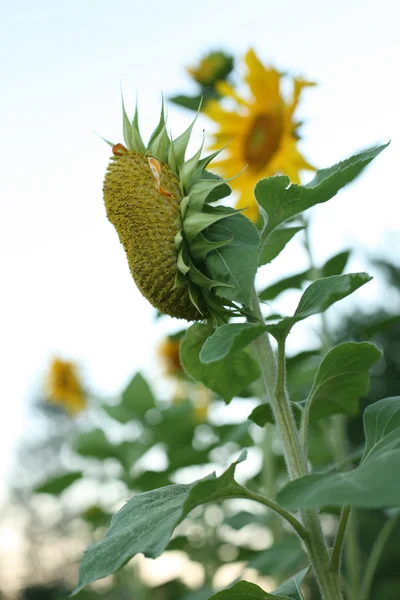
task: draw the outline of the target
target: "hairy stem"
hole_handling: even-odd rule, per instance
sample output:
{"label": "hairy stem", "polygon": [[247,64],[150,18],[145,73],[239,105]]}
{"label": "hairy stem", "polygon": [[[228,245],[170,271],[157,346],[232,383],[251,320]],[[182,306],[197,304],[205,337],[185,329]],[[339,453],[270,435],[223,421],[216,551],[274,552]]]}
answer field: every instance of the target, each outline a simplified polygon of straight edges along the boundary
{"label": "hairy stem", "polygon": [[254,492],[250,490],[246,489],[246,495],[240,496],[242,498],[246,498],[257,502],[269,508],[285,519],[293,528],[306,544],[309,536],[307,531],[300,521],[294,517],[291,513],[282,507],[272,500]]}
{"label": "hairy stem", "polygon": [[[273,449],[273,442],[274,426],[268,422],[265,427],[264,433],[261,445],[263,460],[261,476],[262,480],[262,492],[269,498],[275,501],[277,490],[275,456]],[[274,542],[281,540],[283,534],[282,523],[279,518],[274,517],[269,523]]]}
{"label": "hairy stem", "polygon": [[348,522],[350,514],[350,507],[343,508],[339,522],[338,529],[333,549],[332,550],[330,564],[331,571],[339,575],[340,567],[340,560],[342,551]]}
{"label": "hairy stem", "polygon": [[[344,551],[345,569],[347,578],[351,592],[351,600],[358,600],[359,596],[360,568],[360,559],[358,543],[357,516],[354,506],[348,517],[348,521],[345,539],[344,543],[345,547]],[[333,444],[333,452],[338,469],[344,462],[348,454],[348,443],[346,433],[346,417],[343,415],[333,415],[332,420]],[[346,470],[350,467],[346,463],[342,470]]]}
{"label": "hairy stem", "polygon": [[[308,473],[307,463],[300,442],[298,433],[286,391],[285,382],[285,343],[283,339],[278,345],[278,356],[277,367],[267,333],[255,340],[254,346],[259,362],[267,400],[271,403],[275,418],[283,443],[288,472],[291,479],[299,478]],[[308,552],[320,589],[323,600],[342,600],[338,576],[330,571],[329,554],[318,513],[316,510],[302,510],[301,515],[303,524],[308,533],[308,539],[306,545]],[[254,307],[254,317],[258,320],[262,319],[261,309],[257,301]],[[275,389],[273,376],[276,372]]]}

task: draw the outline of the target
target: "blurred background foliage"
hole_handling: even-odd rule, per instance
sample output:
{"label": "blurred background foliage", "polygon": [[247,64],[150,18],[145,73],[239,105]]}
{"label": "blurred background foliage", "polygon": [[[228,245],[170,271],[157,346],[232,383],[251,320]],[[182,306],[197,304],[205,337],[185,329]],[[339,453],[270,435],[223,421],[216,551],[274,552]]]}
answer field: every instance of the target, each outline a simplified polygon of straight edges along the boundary
{"label": "blurred background foliage", "polygon": [[[199,386],[188,381],[179,364],[179,340],[182,330],[162,340],[157,359],[163,362],[169,398],[157,399],[148,381],[139,373],[134,374],[130,383],[117,399],[92,398],[86,391],[85,405],[78,417],[68,412],[68,401],[64,405],[49,403],[46,397],[38,399],[31,421],[32,430],[41,432],[40,438],[30,434],[21,446],[16,468],[18,485],[13,490],[9,509],[23,515],[26,540],[26,580],[34,582],[21,592],[20,599],[66,599],[75,582],[80,551],[89,543],[103,538],[113,512],[133,494],[199,476],[229,464],[242,448],[253,448],[253,464],[244,477],[247,487],[268,491],[275,477],[279,484],[285,480],[284,462],[274,427],[268,424],[265,432],[249,420],[226,422],[218,409],[221,401]],[[228,564],[234,564],[228,583],[246,571],[256,577],[284,580],[306,564],[305,556],[297,539],[269,513],[243,501],[231,501],[218,506],[209,505],[194,512],[178,529],[168,549],[174,557],[179,556],[185,576],[180,575],[155,586],[144,576],[143,561],[137,561],[95,589],[81,592],[79,597],[108,599],[205,600],[210,593],[217,574]],[[360,410],[357,416],[345,418],[346,444],[356,464],[362,442],[362,409],[379,398],[395,395],[400,375],[400,314],[392,314],[381,305],[376,310],[352,312],[335,324],[332,335],[334,343],[347,340],[375,342],[383,351],[383,357],[372,371],[369,395],[360,399]],[[396,600],[400,590],[398,524],[389,541],[378,565],[371,597],[378,600]],[[324,350],[322,340],[321,347],[301,352],[288,358],[288,384],[293,402],[301,401],[309,388]],[[387,518],[384,510],[357,510],[354,521],[359,540],[356,550],[357,569],[362,572],[377,536]],[[336,464],[335,443],[325,420],[311,430],[310,458],[315,468]],[[388,294],[400,296],[399,266],[371,257],[371,268],[385,276]],[[254,390],[249,389],[233,402],[248,415],[255,405]],[[337,511],[325,507],[326,528],[333,534]],[[310,581],[309,598],[319,598]],[[52,568],[45,559],[50,551],[53,555]],[[262,456],[268,460],[260,467]]]}
{"label": "blurred background foliage", "polygon": [[[223,401],[204,388],[188,380],[179,362],[179,341],[185,330],[175,331],[161,341],[156,360],[164,365],[163,385],[148,380],[140,373],[134,373],[127,387],[115,398],[96,397],[87,389],[76,365],[57,357],[49,367],[44,394],[36,400],[15,466],[14,487],[2,519],[12,518],[22,526],[24,544],[24,570],[18,600],[65,600],[75,585],[80,554],[87,545],[103,538],[113,513],[134,494],[177,482],[188,482],[225,467],[235,459],[242,448],[249,448],[251,459],[240,475],[247,486],[273,496],[286,477],[281,447],[273,424],[260,428],[247,417],[257,405],[257,381],[233,401],[235,418],[229,421],[223,413]],[[227,585],[243,575],[271,586],[284,580],[308,564],[298,539],[274,515],[245,501],[228,501],[221,505],[209,505],[196,510],[179,526],[162,562],[136,559],[123,571],[80,593],[81,600],[205,600],[217,585]],[[358,416],[340,416],[323,420],[311,427],[310,460],[314,469],[338,465],[347,451],[356,465],[362,442],[362,410],[377,399],[397,394],[400,375],[400,314],[392,312],[381,302],[367,311],[357,310],[318,326],[320,344],[288,357],[288,386],[293,403],[306,398],[321,358],[330,346],[344,340],[373,341],[383,350],[383,357],[372,371],[369,394],[361,399]],[[202,98],[202,110],[210,100],[221,100],[220,82],[234,83],[234,57],[218,49],[204,56],[199,63],[186,69],[199,90],[193,95],[177,95],[170,101],[189,110],[197,111]],[[346,545],[344,561],[346,578],[350,583],[363,571],[378,534],[388,517],[384,510],[356,510],[351,526],[357,534],[357,545]],[[269,305],[288,290],[300,290],[316,277],[343,273],[351,251],[344,250],[321,265],[314,264],[308,236],[309,222],[299,223],[310,265],[297,274],[282,277],[264,289],[260,297]],[[400,522],[391,536],[377,567],[371,597],[375,600],[397,600],[399,596]],[[400,267],[379,257],[370,257],[371,270],[383,276],[382,298],[400,297]],[[324,507],[326,531],[334,536],[338,511]],[[311,580],[306,593],[310,600],[319,598]],[[339,445],[334,433],[340,427],[342,437]]]}

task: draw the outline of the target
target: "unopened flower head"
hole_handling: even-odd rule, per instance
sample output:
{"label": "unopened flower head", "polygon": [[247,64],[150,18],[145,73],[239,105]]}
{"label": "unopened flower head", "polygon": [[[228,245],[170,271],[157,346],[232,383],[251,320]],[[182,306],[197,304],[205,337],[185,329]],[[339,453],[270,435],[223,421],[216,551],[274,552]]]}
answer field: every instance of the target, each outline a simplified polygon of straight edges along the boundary
{"label": "unopened flower head", "polygon": [[218,288],[232,286],[212,278],[207,270],[206,262],[211,253],[229,244],[231,240],[210,241],[207,234],[212,225],[239,213],[233,209],[211,206],[210,202],[226,195],[226,186],[220,178],[207,172],[206,167],[219,151],[201,160],[202,147],[189,160],[185,161],[185,154],[194,123],[175,140],[169,138],[163,107],[159,122],[146,147],[140,135],[137,109],[134,119],[130,121],[123,106],[123,125],[125,145],[112,143],[113,154],[104,181],[104,200],[108,218],[115,227],[126,253],[132,275],[141,293],[162,313],[191,321],[212,317],[223,321],[230,314],[237,314],[237,307],[231,302],[218,296]]}
{"label": "unopened flower head", "polygon": [[187,67],[187,71],[192,78],[203,87],[212,87],[219,81],[226,79],[233,69],[234,64],[233,57],[221,51],[215,51],[208,54],[201,59],[198,65],[191,67]]}
{"label": "unopened flower head", "polygon": [[245,214],[254,221],[259,216],[253,188],[260,179],[278,174],[288,175],[292,183],[300,183],[299,172],[304,169],[315,170],[311,164],[307,162],[297,147],[299,136],[298,130],[300,123],[294,116],[303,88],[316,84],[300,78],[293,78],[292,82],[293,88],[291,98],[285,99],[281,86],[283,75],[272,67],[267,67],[262,64],[253,50],[249,50],[245,57],[247,70],[244,79],[250,91],[246,96],[239,95],[235,89],[226,82],[218,82],[216,89],[223,99],[230,99],[234,105],[232,110],[225,108],[221,101],[213,100],[208,101],[204,112],[219,125],[212,148],[218,148],[229,142],[225,158],[214,164],[218,173],[225,177],[230,177],[247,167],[231,185],[240,195],[236,208],[246,208]]}

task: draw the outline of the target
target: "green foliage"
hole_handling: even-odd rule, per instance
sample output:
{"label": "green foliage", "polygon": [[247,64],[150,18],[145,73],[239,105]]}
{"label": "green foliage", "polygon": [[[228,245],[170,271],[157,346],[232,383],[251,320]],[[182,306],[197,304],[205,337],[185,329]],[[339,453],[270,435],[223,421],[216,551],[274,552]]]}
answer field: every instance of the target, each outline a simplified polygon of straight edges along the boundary
{"label": "green foliage", "polygon": [[300,227],[284,227],[276,229],[266,238],[260,248],[259,257],[259,266],[261,266],[269,263],[280,254],[287,244],[294,236],[295,234],[304,229],[301,225]]}
{"label": "green foliage", "polygon": [[141,374],[137,372],[123,393],[121,401],[116,405],[103,405],[103,409],[114,419],[121,423],[127,423],[135,419],[142,419],[148,410],[155,407],[155,400],[151,390],[147,382]]}
{"label": "green foliage", "polygon": [[325,202],[335,196],[339,190],[356,178],[368,164],[386,148],[388,144],[369,149],[351,157],[329,168],[317,171],[313,180],[305,186],[291,184],[288,176],[277,176],[261,180],[256,186],[255,191],[256,199],[262,210],[266,212],[268,218],[263,237],[265,237],[282,223],[317,204]]}
{"label": "green foliage", "polygon": [[347,264],[350,255],[350,251],[343,251],[328,259],[324,264],[321,269],[321,273],[322,277],[328,277],[342,274]]}
{"label": "green foliage", "polygon": [[264,302],[267,302],[274,299],[283,292],[289,289],[301,289],[304,283],[310,280],[310,270],[308,269],[304,271],[294,275],[284,278],[262,290],[259,294],[259,299]]}
{"label": "green foliage", "polygon": [[243,390],[259,376],[259,368],[249,349],[241,349],[231,357],[227,356],[215,363],[207,364],[202,363],[200,359],[200,353],[206,340],[210,335],[211,331],[208,326],[201,324],[194,324],[187,331],[181,342],[181,363],[186,373],[196,381],[200,382],[223,398],[226,403]]}
{"label": "green foliage", "polygon": [[262,575],[269,576],[273,575],[280,580],[285,577],[287,573],[292,573],[305,564],[306,560],[306,556],[297,537],[289,536],[277,541],[270,547],[263,551],[255,553],[255,555],[248,563],[247,567],[256,569]]}
{"label": "green foliage", "polygon": [[233,287],[217,287],[215,291],[219,295],[230,300],[241,302],[247,305],[251,305],[255,277],[258,265],[259,234],[250,220],[239,213],[233,217],[213,224],[207,230],[207,239],[213,243],[220,242],[226,242],[227,244],[209,254],[206,259],[206,265],[212,279],[222,282]]}
{"label": "green foliage", "polygon": [[284,337],[288,334],[295,323],[315,314],[323,312],[328,309],[331,305],[349,295],[366,283],[372,279],[367,273],[353,273],[318,279],[309,285],[303,294],[293,316],[285,318],[275,324],[267,326],[267,330],[276,338]]}
{"label": "green foliage", "polygon": [[83,474],[82,471],[72,471],[50,479],[35,487],[33,491],[36,493],[44,493],[54,495],[59,495],[76,481],[82,478]]}
{"label": "green foliage", "polygon": [[235,466],[246,458],[246,454],[242,453],[238,460],[234,463],[219,477],[214,474],[205,479],[190,485],[180,485],[176,484],[134,496],[112,519],[111,526],[102,542],[93,545],[85,552],[81,564],[79,581],[74,595],[88,584],[113,573],[125,565],[128,560],[138,553],[154,558],[160,555],[167,546],[175,527],[196,507],[205,503],[222,500],[233,497],[246,497],[246,490],[234,481]]}
{"label": "green foliage", "polygon": [[228,356],[232,357],[236,352],[247,346],[255,339],[265,331],[265,326],[260,324],[240,323],[229,323],[217,328],[211,336],[207,338],[200,352],[200,361],[206,364],[218,361]]}
{"label": "green foliage", "polygon": [[209,600],[257,600],[267,600],[270,598],[278,600],[304,600],[300,588],[301,583],[307,573],[308,569],[305,569],[280,586],[271,594],[264,591],[257,585],[245,581],[241,581],[236,583],[228,589],[217,593],[210,597]]}
{"label": "green foliage", "polygon": [[278,500],[282,505],[290,510],[305,508],[319,507],[325,504],[336,506],[383,507],[400,506],[400,479],[394,475],[400,470],[400,397],[393,397],[381,400],[369,406],[366,410],[364,416],[364,425],[366,440],[365,452],[360,465],[353,470],[342,473],[320,473],[308,475],[293,481],[286,485],[278,494]]}
{"label": "green foliage", "polygon": [[318,369],[307,403],[307,409],[310,413],[310,420],[316,420],[337,413],[357,414],[359,398],[367,393],[369,382],[369,371],[382,355],[377,347],[367,342],[360,343],[350,342],[345,342],[331,349],[323,359]]}

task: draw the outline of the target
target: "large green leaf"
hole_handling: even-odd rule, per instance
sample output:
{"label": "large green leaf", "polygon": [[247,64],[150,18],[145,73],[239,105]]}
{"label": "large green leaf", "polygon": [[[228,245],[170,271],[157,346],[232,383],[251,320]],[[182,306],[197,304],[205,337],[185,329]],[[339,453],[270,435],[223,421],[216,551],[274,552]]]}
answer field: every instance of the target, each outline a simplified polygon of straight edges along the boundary
{"label": "large green leaf", "polygon": [[369,406],[364,413],[364,426],[366,437],[366,446],[364,456],[360,465],[353,470],[340,473],[316,473],[295,480],[286,485],[278,494],[278,503],[291,510],[303,508],[315,508],[323,505],[338,506],[352,505],[362,507],[380,508],[394,506],[400,506],[400,479],[397,475],[400,471],[400,397],[391,397],[379,401]]}
{"label": "large green leaf", "polygon": [[294,216],[319,203],[323,203],[335,196],[339,190],[356,178],[361,172],[388,144],[379,147],[375,147],[362,152],[326,169],[319,170],[312,181],[304,186],[292,184],[287,176],[277,176],[261,180],[256,186],[255,195],[258,203],[268,216],[268,220],[264,234],[264,238],[279,225]]}
{"label": "large green leaf", "polygon": [[259,294],[259,299],[264,302],[267,302],[276,298],[280,294],[285,291],[289,289],[301,289],[304,283],[310,280],[310,271],[308,268],[307,270],[284,278],[269,286],[263,290]]}
{"label": "large green leaf", "polygon": [[76,481],[82,478],[82,471],[74,471],[67,473],[51,478],[39,485],[35,487],[33,491],[36,493],[44,493],[54,495],[59,495],[66,489]]}
{"label": "large green leaf", "polygon": [[323,312],[333,304],[349,295],[366,283],[372,279],[367,273],[351,273],[318,279],[313,282],[304,292],[293,316],[282,319],[277,324],[267,325],[267,329],[273,336],[278,338],[287,334],[295,323],[317,313]]}
{"label": "large green leaf", "polygon": [[259,367],[249,349],[241,349],[231,357],[226,357],[214,364],[203,364],[200,359],[200,353],[205,342],[211,332],[208,326],[198,323],[189,328],[181,342],[181,363],[186,373],[193,379],[202,383],[222,397],[227,403],[236,395],[246,388],[249,384],[259,377]]}
{"label": "large green leaf", "polygon": [[212,279],[227,284],[233,287],[218,287],[214,288],[217,294],[227,299],[237,301],[247,305],[251,304],[255,276],[258,268],[258,250],[260,241],[258,232],[250,220],[238,213],[233,216],[221,220],[207,228],[205,237],[212,242],[229,242],[228,244],[209,253],[206,258],[206,266]]}
{"label": "large green leaf", "polygon": [[114,419],[122,423],[126,423],[135,419],[142,419],[147,411],[155,406],[155,400],[151,390],[147,382],[141,374],[137,373],[133,378],[123,393],[120,403],[116,405],[103,405],[103,409]]}
{"label": "large green leaf", "polygon": [[358,343],[352,342],[344,342],[331,349],[323,359],[318,369],[307,403],[307,408],[310,412],[311,420],[317,420],[332,414],[341,413],[354,414],[358,412],[358,399],[367,393],[369,381],[369,370],[379,360],[381,353],[375,345],[367,342]]}
{"label": "large green leaf", "polygon": [[73,595],[77,594],[82,588],[90,583],[113,573],[125,565],[135,554],[142,553],[148,557],[155,558],[161,554],[167,546],[175,528],[191,510],[202,504],[236,497],[246,497],[246,489],[235,482],[234,477],[236,465],[247,457],[243,451],[241,455],[219,478],[214,473],[205,479],[190,485],[175,484],[135,496],[124,505],[122,509],[113,516],[110,527],[104,540],[89,547],[84,554],[81,564],[78,584]]}
{"label": "large green leaf", "polygon": [[239,581],[229,588],[213,595],[207,600],[268,600],[269,598],[277,600],[304,600],[300,588],[301,583],[307,573],[308,569],[305,569],[294,576],[289,580],[280,586],[272,593],[267,593],[258,586],[252,583],[244,581]]}
{"label": "large green leaf", "polygon": [[273,231],[266,239],[259,252],[259,266],[267,264],[277,257],[296,233],[305,228],[301,226],[299,227],[284,227]]}
{"label": "large green leaf", "polygon": [[236,352],[247,346],[265,331],[265,326],[261,324],[241,323],[228,323],[217,328],[211,336],[207,338],[200,353],[200,358],[201,362],[206,364],[218,361],[228,356],[232,356]]}

